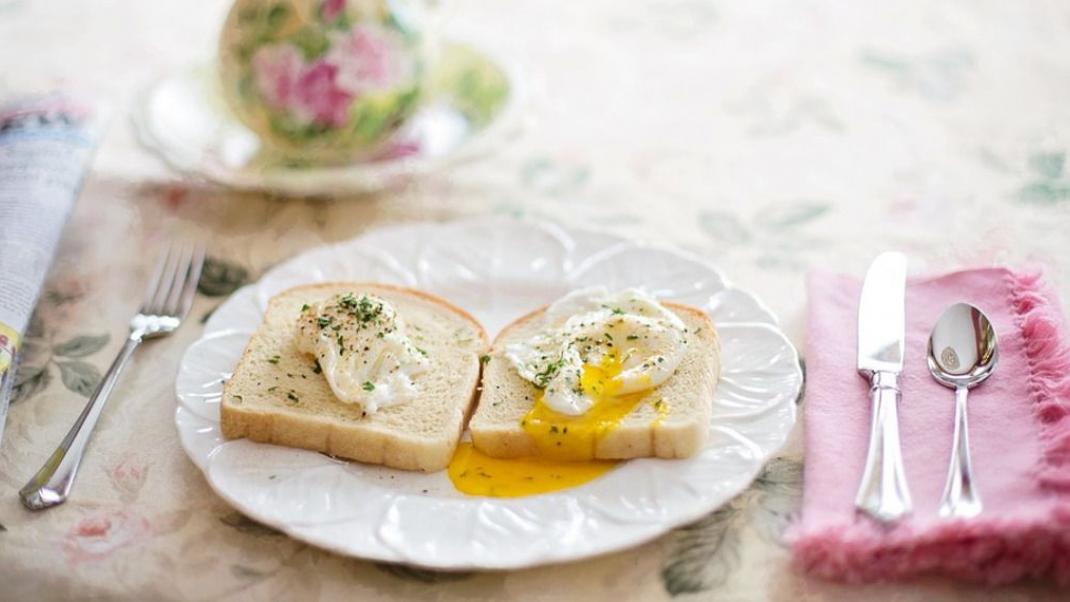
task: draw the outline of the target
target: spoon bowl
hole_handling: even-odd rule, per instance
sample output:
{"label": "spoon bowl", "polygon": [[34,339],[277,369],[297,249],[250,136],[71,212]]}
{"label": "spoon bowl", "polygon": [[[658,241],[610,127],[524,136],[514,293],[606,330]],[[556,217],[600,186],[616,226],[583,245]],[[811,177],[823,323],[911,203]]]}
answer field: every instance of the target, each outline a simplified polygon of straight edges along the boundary
{"label": "spoon bowl", "polygon": [[935,380],[956,391],[955,420],[952,451],[947,480],[940,508],[940,515],[946,517],[969,517],[978,515],[982,509],[981,498],[974,484],[968,442],[967,400],[968,390],[980,384],[994,372],[998,363],[998,340],[990,321],[980,309],[965,303],[958,303],[945,310],[934,327],[928,343],[928,367]]}
{"label": "spoon bowl", "polygon": [[951,388],[965,387],[972,388],[987,379],[995,369],[998,362],[997,338],[991,323],[983,312],[970,304],[959,303],[949,307],[940,317],[930,336],[928,351],[928,364],[930,372],[937,381]]}

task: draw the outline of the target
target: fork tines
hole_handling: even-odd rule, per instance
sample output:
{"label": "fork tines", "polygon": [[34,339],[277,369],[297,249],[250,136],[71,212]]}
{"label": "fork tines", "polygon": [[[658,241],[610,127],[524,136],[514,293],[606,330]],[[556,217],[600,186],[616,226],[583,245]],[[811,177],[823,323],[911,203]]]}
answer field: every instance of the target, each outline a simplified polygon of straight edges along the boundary
{"label": "fork tines", "polygon": [[205,256],[205,247],[203,243],[186,241],[170,244],[160,255],[145,295],[145,300],[140,312],[147,315],[170,316],[182,320],[190,309],[200,276]]}

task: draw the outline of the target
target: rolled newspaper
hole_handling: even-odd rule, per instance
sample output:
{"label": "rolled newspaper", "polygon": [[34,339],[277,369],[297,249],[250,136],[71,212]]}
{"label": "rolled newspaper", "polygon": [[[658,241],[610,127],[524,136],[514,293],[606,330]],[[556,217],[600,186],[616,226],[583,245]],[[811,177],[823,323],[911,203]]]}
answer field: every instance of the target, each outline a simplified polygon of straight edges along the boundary
{"label": "rolled newspaper", "polygon": [[98,108],[63,94],[50,94],[19,99],[0,106],[0,440],[2,436],[13,384],[16,378],[16,359],[21,339],[38,298],[64,226],[76,199],[102,129],[103,117]]}

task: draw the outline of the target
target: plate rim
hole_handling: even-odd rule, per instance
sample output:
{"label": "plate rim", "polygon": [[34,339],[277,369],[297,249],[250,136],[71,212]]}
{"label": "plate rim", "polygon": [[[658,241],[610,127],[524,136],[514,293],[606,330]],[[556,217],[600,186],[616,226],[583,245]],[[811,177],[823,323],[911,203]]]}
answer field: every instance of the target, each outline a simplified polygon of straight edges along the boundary
{"label": "plate rim", "polygon": [[[576,554],[567,552],[558,556],[542,553],[536,558],[508,559],[504,562],[490,564],[468,561],[424,563],[403,557],[390,547],[381,543],[363,546],[359,551],[323,538],[316,539],[301,532],[307,525],[286,524],[249,507],[217,486],[210,476],[211,459],[223,446],[218,445],[208,453],[206,465],[202,468],[196,460],[180,424],[184,416],[207,424],[212,422],[184,406],[178,395],[177,379],[175,421],[183,451],[201,472],[212,490],[230,505],[248,516],[300,541],[346,556],[379,562],[392,562],[441,571],[492,570],[507,570],[571,562],[600,556],[639,546],[717,510],[751,485],[764,466],[782,451],[798,420],[798,399],[806,381],[798,350],[780,326],[778,318],[761,299],[744,287],[737,286],[716,267],[694,252],[671,245],[642,239],[632,240],[608,231],[589,227],[573,227],[542,218],[519,217],[495,215],[480,215],[438,222],[420,221],[386,225],[369,230],[353,238],[309,248],[263,273],[257,281],[245,285],[234,292],[221,304],[206,323],[202,335],[188,345],[180,360],[180,371],[187,361],[187,356],[195,345],[205,339],[220,335],[218,328],[205,335],[221,307],[244,294],[256,304],[256,289],[271,271],[305,255],[329,246],[355,243],[373,233],[402,231],[413,228],[476,224],[485,221],[501,220],[540,227],[548,227],[563,234],[593,234],[616,239],[612,246],[622,244],[641,249],[653,249],[678,255],[698,262],[717,275],[726,290],[735,290],[748,297],[770,321],[748,320],[732,322],[732,326],[745,326],[765,330],[780,340],[788,351],[796,378],[787,407],[790,415],[790,426],[777,436],[775,444],[769,446],[738,486],[729,487],[723,501],[711,506],[696,504],[690,512],[679,512],[656,522],[651,521],[629,531],[629,535],[609,546]],[[588,256],[593,257],[612,247],[606,246]]]}

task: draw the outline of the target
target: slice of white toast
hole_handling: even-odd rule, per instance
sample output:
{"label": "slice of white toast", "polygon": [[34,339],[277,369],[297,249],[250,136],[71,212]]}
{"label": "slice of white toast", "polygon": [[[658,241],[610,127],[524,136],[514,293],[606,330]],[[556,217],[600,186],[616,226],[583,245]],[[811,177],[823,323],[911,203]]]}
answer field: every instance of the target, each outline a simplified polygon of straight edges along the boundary
{"label": "slice of white toast", "polygon": [[[414,290],[379,284],[325,283],[295,287],[271,298],[262,323],[249,342],[232,376],[225,384],[220,412],[223,435],[228,439],[240,438],[311,450],[358,461],[409,470],[436,471],[446,468],[456,447],[474,399],[480,375],[480,358],[488,346],[487,336],[476,319],[440,298]],[[414,399],[367,414],[360,405],[339,402],[313,357],[299,352],[295,344],[295,325],[303,307],[345,293],[376,295],[394,306],[414,344],[427,354],[430,366],[414,378],[419,394]]]}
{"label": "slice of white toast", "polygon": [[[645,393],[634,409],[614,427],[598,435],[593,442],[593,459],[625,459],[642,457],[683,458],[695,455],[704,447],[708,437],[713,397],[719,374],[719,344],[713,323],[704,311],[689,306],[668,302],[661,303],[682,319],[689,332],[687,350],[674,375],[665,382]],[[507,458],[538,456],[540,452],[535,438],[523,428],[522,423],[534,404],[539,391],[534,384],[522,378],[503,352],[510,343],[526,340],[538,333],[543,326],[544,308],[519,319],[505,328],[495,340],[483,371],[482,391],[477,409],[469,424],[473,444],[478,450],[492,457]]]}

